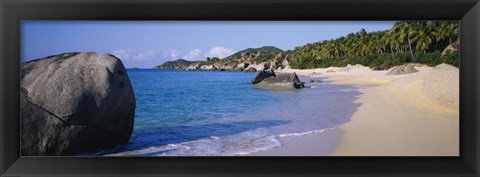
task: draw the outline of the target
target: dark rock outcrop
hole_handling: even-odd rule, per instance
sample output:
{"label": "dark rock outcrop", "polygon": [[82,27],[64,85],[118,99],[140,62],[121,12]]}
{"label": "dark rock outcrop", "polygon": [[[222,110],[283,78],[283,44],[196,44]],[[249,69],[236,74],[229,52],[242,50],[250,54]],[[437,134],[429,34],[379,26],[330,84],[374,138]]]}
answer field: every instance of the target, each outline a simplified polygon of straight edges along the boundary
{"label": "dark rock outcrop", "polygon": [[275,72],[271,71],[259,71],[258,73],[257,71],[255,78],[249,83],[254,84],[256,84],[260,82],[269,77],[274,77],[276,76]]}
{"label": "dark rock outcrop", "polygon": [[460,46],[459,47],[459,43],[453,43],[449,45],[441,52],[441,56],[446,55],[448,53],[454,52],[459,50]]}
{"label": "dark rock outcrop", "polygon": [[276,90],[290,90],[304,88],[304,84],[299,80],[297,75],[295,74],[297,73],[275,73],[272,71],[262,71],[258,72],[256,77],[251,81],[255,88],[263,89]]}
{"label": "dark rock outcrop", "polygon": [[21,114],[21,155],[73,155],[80,152],[112,147],[118,144],[127,143],[133,130],[135,106],[135,99],[132,87],[125,69],[121,61],[112,55],[89,52],[90,53],[67,53],[48,57],[28,62],[21,65],[21,92],[20,96]]}
{"label": "dark rock outcrop", "polygon": [[419,71],[415,69],[415,65],[411,64],[406,64],[404,65],[396,66],[391,69],[390,70],[387,74],[388,75],[395,75],[404,74],[408,74],[416,72],[418,72]]}

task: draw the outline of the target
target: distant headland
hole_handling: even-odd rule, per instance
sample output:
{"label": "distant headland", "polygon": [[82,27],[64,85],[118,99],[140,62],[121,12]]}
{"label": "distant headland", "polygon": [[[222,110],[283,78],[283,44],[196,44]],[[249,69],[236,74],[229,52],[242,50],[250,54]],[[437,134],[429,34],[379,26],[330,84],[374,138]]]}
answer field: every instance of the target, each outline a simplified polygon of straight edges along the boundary
{"label": "distant headland", "polygon": [[451,21],[400,21],[395,23],[391,29],[382,31],[367,32],[365,29],[345,35],[335,39],[325,40],[296,47],[292,50],[285,51],[273,46],[266,46],[258,48],[250,48],[242,50],[232,55],[221,59],[216,57],[207,57],[205,61],[190,61],[183,59],[169,61],[154,67],[154,69],[167,69],[182,70],[205,71],[255,71],[287,69],[306,69],[334,67],[341,67],[351,64],[359,64],[370,67],[375,70],[383,70],[407,63],[418,63],[433,66],[443,63],[449,64],[458,67],[459,63],[459,22]]}

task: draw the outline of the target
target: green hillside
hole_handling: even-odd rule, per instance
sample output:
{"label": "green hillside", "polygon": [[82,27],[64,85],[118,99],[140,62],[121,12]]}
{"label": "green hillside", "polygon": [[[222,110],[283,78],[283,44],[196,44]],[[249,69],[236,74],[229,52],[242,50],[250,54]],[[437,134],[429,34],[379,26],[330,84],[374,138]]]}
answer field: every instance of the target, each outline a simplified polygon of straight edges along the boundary
{"label": "green hillside", "polygon": [[261,54],[252,60],[258,62],[263,62],[273,58],[280,53],[281,53],[284,51],[274,46],[263,46],[265,47],[255,48],[248,48],[231,55],[223,59],[224,60],[233,60],[237,59],[242,58],[241,54],[244,53],[256,54],[258,51]]}
{"label": "green hillside", "polygon": [[156,66],[155,65],[155,69],[186,69],[189,65],[193,63],[193,61],[188,61],[184,59],[177,59],[179,60],[169,61],[168,61],[160,65]]}

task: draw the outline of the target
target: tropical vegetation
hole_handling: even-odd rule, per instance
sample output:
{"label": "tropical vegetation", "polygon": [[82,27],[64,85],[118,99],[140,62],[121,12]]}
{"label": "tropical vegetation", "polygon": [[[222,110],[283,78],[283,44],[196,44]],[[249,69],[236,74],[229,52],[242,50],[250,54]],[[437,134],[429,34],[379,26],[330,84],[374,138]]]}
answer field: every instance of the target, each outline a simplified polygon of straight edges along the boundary
{"label": "tropical vegetation", "polygon": [[335,66],[344,66],[347,64],[361,64],[376,69],[386,69],[392,66],[410,62],[427,64],[431,66],[443,63],[451,64],[458,67],[459,63],[459,52],[456,51],[441,55],[442,51],[449,45],[453,43],[459,44],[459,25],[458,21],[400,21],[395,23],[391,29],[383,31],[368,32],[364,29],[332,40],[326,40],[311,44],[307,44],[285,52],[291,67],[301,69]]}

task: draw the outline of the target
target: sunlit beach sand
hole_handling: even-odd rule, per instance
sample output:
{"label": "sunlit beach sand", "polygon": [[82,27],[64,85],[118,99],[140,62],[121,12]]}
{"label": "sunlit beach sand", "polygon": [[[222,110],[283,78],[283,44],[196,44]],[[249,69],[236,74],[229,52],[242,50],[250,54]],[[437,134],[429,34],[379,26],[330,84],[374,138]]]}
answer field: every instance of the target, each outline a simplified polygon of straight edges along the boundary
{"label": "sunlit beach sand", "polygon": [[[416,67],[420,72],[401,75],[386,75],[387,71],[374,71],[364,67],[352,67],[351,72],[341,72],[341,68],[313,69],[301,70],[291,69],[283,70],[283,72],[296,72],[297,74],[317,78],[322,78],[333,84],[354,86],[363,89],[355,102],[360,104],[348,123],[326,132],[285,141],[284,145],[275,149],[249,154],[255,156],[276,155],[299,156],[313,154],[335,156],[459,156],[459,70],[455,68],[443,67],[441,66],[435,68],[431,67]],[[338,110],[331,110],[332,115]]]}

